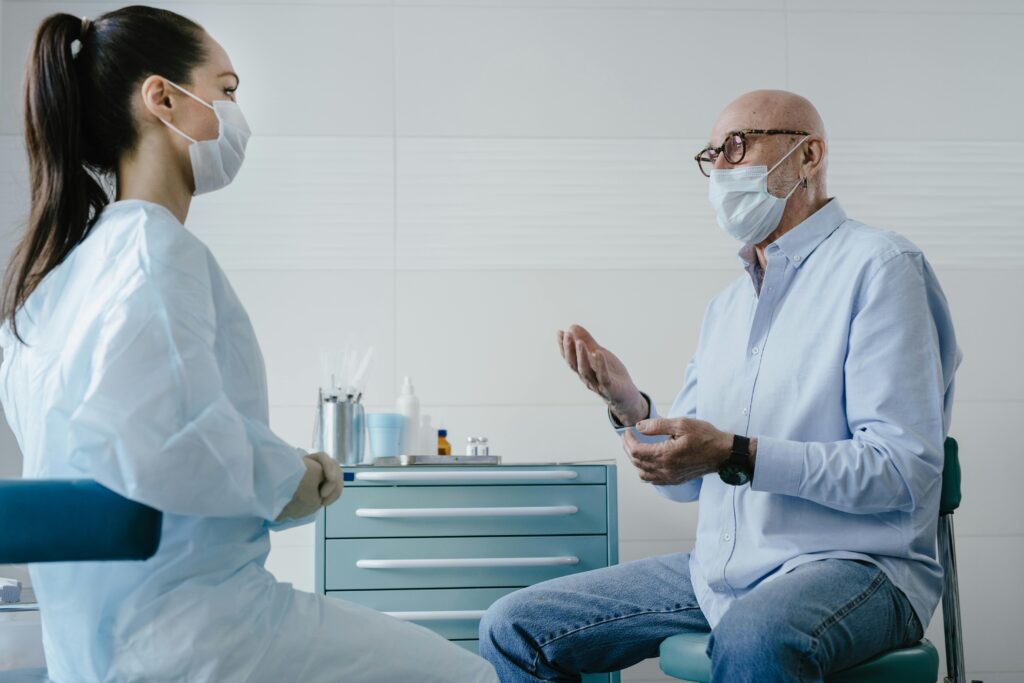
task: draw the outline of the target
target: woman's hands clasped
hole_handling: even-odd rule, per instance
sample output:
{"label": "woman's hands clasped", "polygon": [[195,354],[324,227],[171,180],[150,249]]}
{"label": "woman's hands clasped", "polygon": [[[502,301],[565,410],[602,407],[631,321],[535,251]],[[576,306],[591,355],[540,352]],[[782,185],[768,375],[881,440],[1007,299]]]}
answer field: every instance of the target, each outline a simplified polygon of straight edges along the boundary
{"label": "woman's hands clasped", "polygon": [[303,457],[306,470],[291,500],[278,516],[277,521],[303,518],[315,512],[321,507],[333,504],[342,494],[344,485],[342,472],[338,463],[326,453],[318,452],[309,454]]}

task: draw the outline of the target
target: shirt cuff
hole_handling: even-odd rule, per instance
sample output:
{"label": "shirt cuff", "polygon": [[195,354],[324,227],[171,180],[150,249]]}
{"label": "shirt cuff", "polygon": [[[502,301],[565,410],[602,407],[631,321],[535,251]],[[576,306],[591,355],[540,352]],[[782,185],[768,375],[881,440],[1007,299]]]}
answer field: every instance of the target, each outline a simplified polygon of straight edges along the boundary
{"label": "shirt cuff", "polygon": [[[622,426],[609,408],[608,413],[609,420],[616,432],[620,437],[627,431],[632,430],[635,437],[642,443],[658,443],[667,440],[669,436],[663,435],[645,435],[636,430],[635,426]],[[660,417],[653,402],[647,394],[640,392],[646,401],[649,409],[648,415],[645,419],[656,419]]]}
{"label": "shirt cuff", "polygon": [[[645,392],[640,391],[641,396],[646,400],[648,407],[648,415],[645,419],[652,419],[658,417],[655,406],[649,396]],[[607,409],[609,420],[612,425],[620,434],[626,429],[632,426],[623,425],[614,415],[610,408]]]}
{"label": "shirt cuff", "polygon": [[757,449],[755,459],[755,470],[751,485],[752,490],[795,496],[799,496],[806,447],[805,443],[758,436],[757,441]]}

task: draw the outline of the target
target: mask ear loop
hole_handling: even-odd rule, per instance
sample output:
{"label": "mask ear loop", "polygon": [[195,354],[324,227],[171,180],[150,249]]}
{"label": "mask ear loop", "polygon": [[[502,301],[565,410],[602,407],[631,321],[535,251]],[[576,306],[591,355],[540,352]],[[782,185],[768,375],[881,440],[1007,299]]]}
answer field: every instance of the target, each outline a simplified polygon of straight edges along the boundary
{"label": "mask ear loop", "polygon": [[180,91],[198,102],[204,106],[212,110],[216,109],[212,104],[208,103],[191,92],[183,88],[183,87],[168,79],[164,79],[171,85]]}
{"label": "mask ear loop", "polygon": [[[773,171],[805,142],[811,135],[806,135],[773,166],[768,171],[765,175],[765,179]],[[801,178],[786,195],[785,198],[787,200],[793,195],[797,188],[802,186],[805,190],[807,187],[807,178]]]}
{"label": "mask ear loop", "polygon": [[792,148],[774,165],[770,168],[766,174],[766,176],[776,169],[780,165],[808,139],[811,135],[807,135]]}
{"label": "mask ear loop", "polygon": [[[212,110],[216,111],[213,106],[169,79],[164,79],[172,86],[188,96],[192,98],[204,106]],[[180,135],[188,140],[192,143],[197,143],[198,141],[185,133],[169,122],[160,118],[161,122],[169,127]]]}
{"label": "mask ear loop", "polygon": [[174,131],[191,142],[192,143],[197,143],[198,141],[185,133],[175,126],[166,120],[160,119],[162,123],[166,125]]}
{"label": "mask ear loop", "polygon": [[785,197],[787,201],[795,192],[798,187],[802,187],[806,189],[807,185],[807,181],[805,178],[799,180],[793,187]]}

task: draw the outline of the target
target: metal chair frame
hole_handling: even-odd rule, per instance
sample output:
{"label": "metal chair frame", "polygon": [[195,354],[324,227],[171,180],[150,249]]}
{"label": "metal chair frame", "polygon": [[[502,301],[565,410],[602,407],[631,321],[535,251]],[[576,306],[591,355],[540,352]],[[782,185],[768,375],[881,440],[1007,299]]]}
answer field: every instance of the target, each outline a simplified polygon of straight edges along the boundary
{"label": "metal chair frame", "polygon": [[966,683],[966,677],[962,638],[962,628],[953,520],[953,511],[940,514],[937,535],[939,560],[944,570],[944,583],[942,599],[946,668],[945,683]]}

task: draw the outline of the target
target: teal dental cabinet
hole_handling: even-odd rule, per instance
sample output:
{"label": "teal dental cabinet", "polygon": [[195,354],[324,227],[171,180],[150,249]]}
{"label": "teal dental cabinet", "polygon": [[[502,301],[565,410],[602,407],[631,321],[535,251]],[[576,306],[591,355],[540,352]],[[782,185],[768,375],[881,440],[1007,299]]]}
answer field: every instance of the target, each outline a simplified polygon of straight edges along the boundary
{"label": "teal dental cabinet", "polygon": [[[613,464],[365,467],[345,468],[355,474],[339,501],[319,514],[316,526],[315,559],[317,593],[361,604],[429,628],[462,647],[478,652],[478,625],[483,612],[497,599],[522,587],[564,575],[610,566],[618,562],[616,470]],[[619,673],[584,676],[584,683],[619,683]]]}

